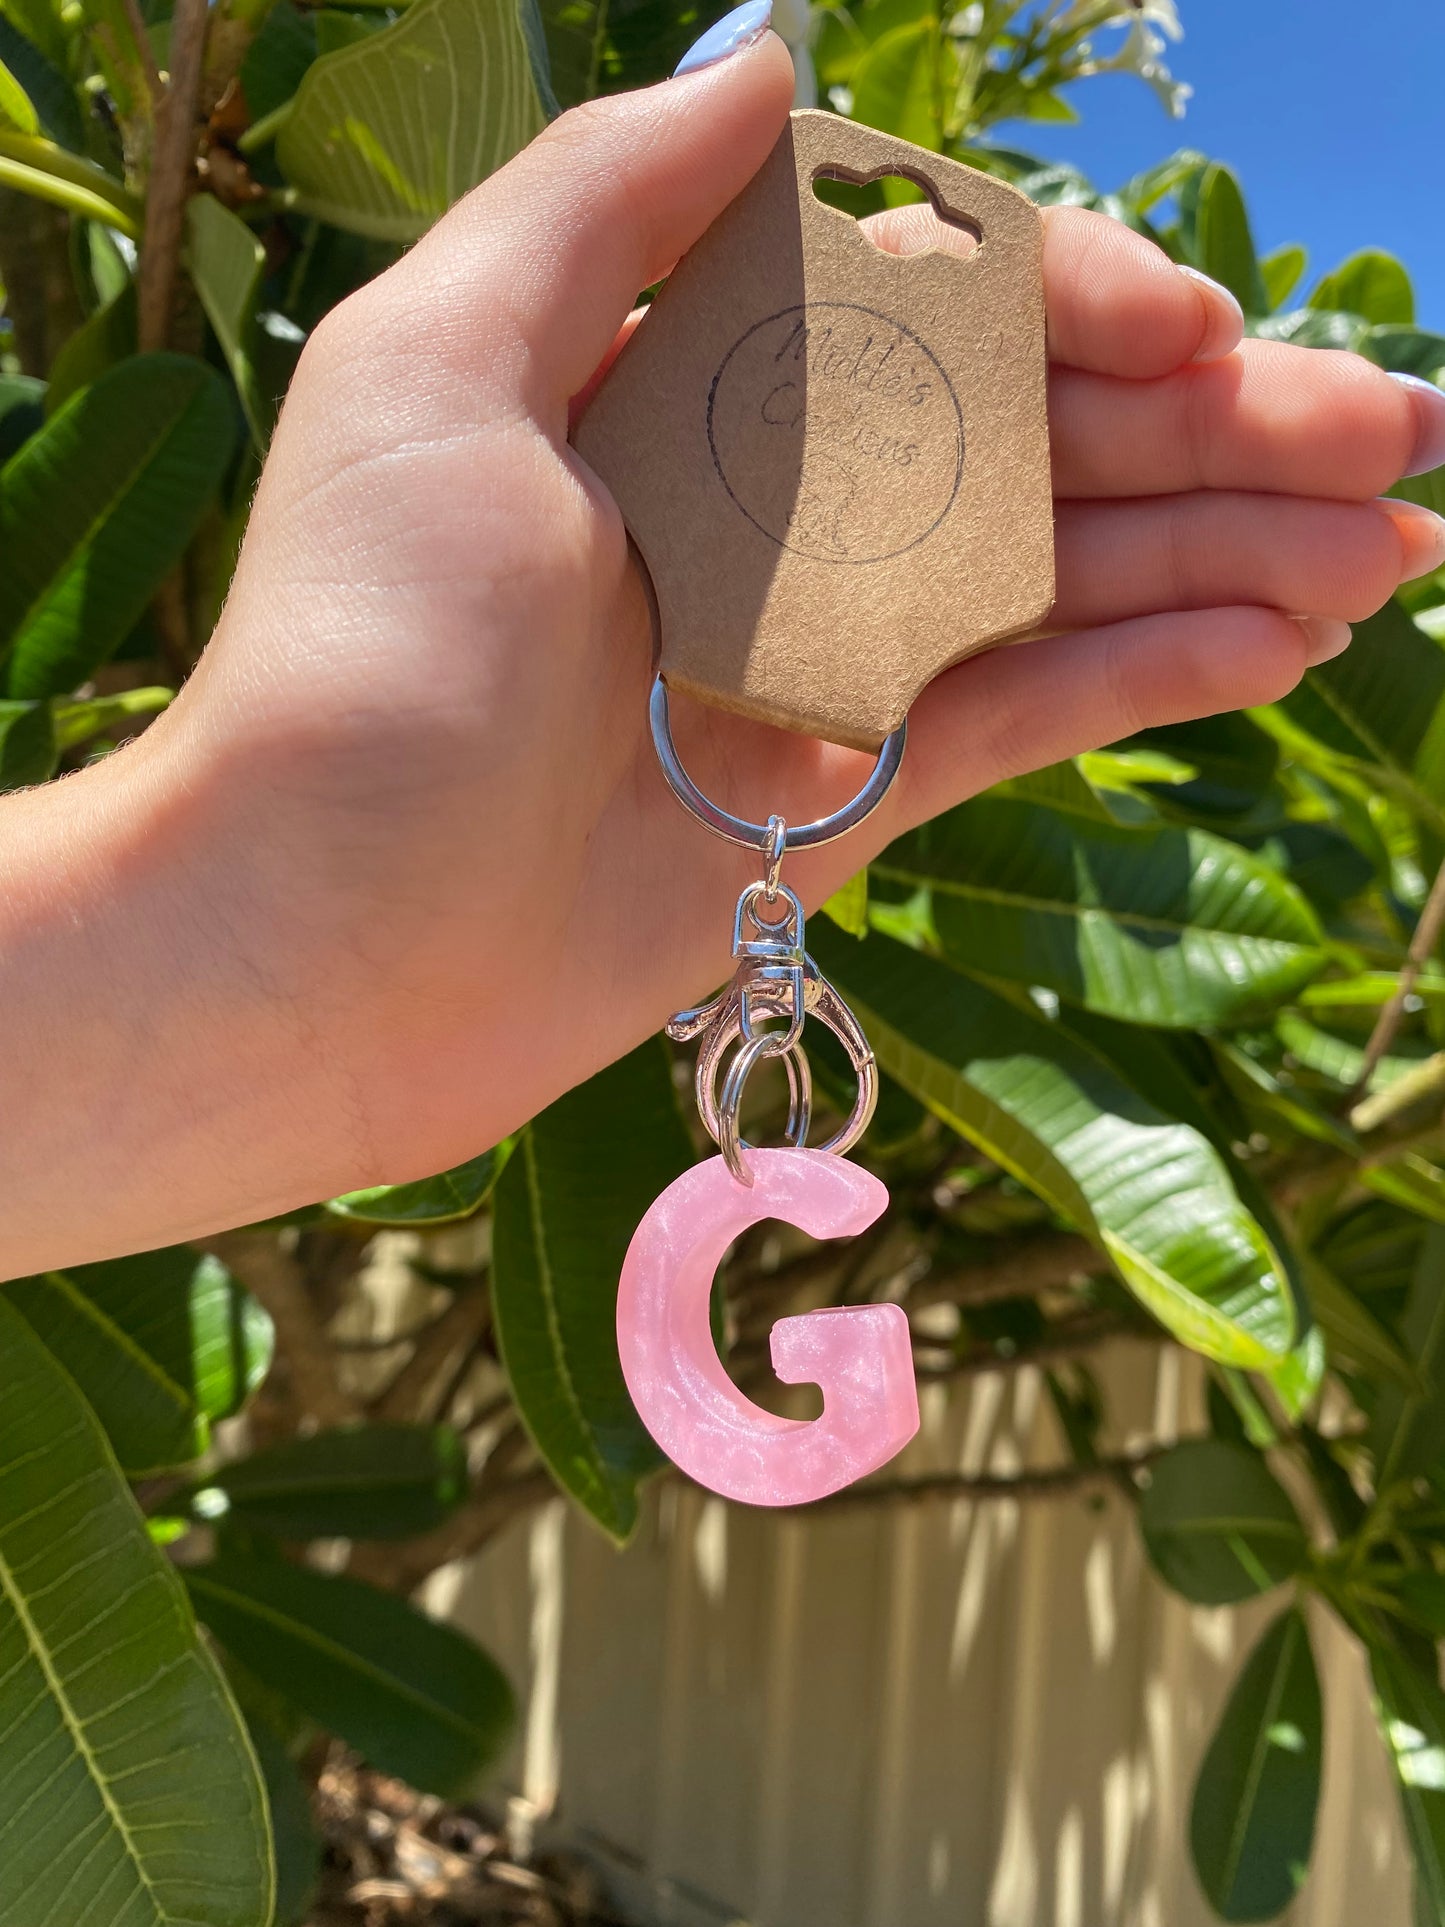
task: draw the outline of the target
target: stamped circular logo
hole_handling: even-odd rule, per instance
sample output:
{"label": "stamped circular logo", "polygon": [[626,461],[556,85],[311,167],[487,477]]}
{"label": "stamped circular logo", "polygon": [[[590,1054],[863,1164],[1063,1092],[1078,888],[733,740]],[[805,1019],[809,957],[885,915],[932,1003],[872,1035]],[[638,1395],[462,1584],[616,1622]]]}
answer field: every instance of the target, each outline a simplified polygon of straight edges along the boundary
{"label": "stamped circular logo", "polygon": [[730,349],[712,381],[708,405],[708,438],[716,471],[733,502],[766,536],[790,551],[827,563],[864,564],[886,560],[924,541],[947,516],[959,491],[964,455],[964,431],[958,400],[941,364],[915,332],[881,312],[851,303],[816,302],[789,307],[752,326]]}

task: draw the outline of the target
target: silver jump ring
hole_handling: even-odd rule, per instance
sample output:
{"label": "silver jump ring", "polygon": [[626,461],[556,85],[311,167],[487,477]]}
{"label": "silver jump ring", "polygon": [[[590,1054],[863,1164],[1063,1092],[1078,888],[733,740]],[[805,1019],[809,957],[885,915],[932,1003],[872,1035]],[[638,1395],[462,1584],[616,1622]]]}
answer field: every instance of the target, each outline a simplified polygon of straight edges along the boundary
{"label": "silver jump ring", "polygon": [[764,882],[764,895],[769,907],[775,903],[778,896],[781,867],[787,844],[787,834],[786,823],[782,816],[775,814],[769,817],[767,828],[767,839],[764,850],[766,866]]}
{"label": "silver jump ring", "polygon": [[789,1115],[786,1135],[796,1148],[804,1145],[811,1120],[812,1096],[812,1075],[807,1056],[796,1038],[787,1040],[784,1033],[764,1033],[743,1044],[734,1057],[725,1078],[717,1109],[717,1143],[732,1175],[744,1186],[752,1186],[753,1176],[741,1154],[751,1148],[740,1136],[740,1113],[744,1087],[755,1065],[762,1059],[782,1057],[789,1084]]}
{"label": "silver jump ring", "polygon": [[[772,826],[742,819],[716,805],[701,792],[682,765],[673,742],[666,685],[660,673],[654,677],[649,703],[649,716],[654,746],[665,777],[676,798],[712,833],[737,846],[767,853]],[[842,836],[862,822],[882,801],[897,774],[906,745],[907,719],[883,741],[874,767],[863,787],[849,803],[824,817],[800,826],[787,826],[784,836],[785,849],[798,850],[821,846]]]}

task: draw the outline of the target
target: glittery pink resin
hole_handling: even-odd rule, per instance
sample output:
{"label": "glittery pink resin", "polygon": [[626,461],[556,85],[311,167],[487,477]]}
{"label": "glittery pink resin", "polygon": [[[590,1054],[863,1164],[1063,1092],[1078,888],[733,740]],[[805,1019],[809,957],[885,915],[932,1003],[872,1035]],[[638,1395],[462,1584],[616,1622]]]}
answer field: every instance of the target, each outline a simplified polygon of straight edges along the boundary
{"label": "glittery pink resin", "polygon": [[778,1218],[820,1239],[858,1234],[883,1213],[889,1194],[877,1177],[837,1156],[809,1149],[760,1149],[745,1152],[753,1186],[739,1185],[720,1156],[689,1169],[654,1202],[632,1239],[622,1270],[617,1320],[620,1357],[629,1392],[647,1428],[668,1456],[697,1482],[727,1497],[758,1505],[786,1506],[819,1499],[875,1470],[895,1455],[919,1428],[919,1414],[907,1317],[899,1305],[883,1304],[817,1311],[780,1319],[771,1332],[771,1354],[778,1378],[788,1383],[817,1383],[824,1393],[824,1413],[812,1422],[775,1417],[746,1399],[727,1376],[715,1350],[708,1313],[714,1275],[731,1241],[763,1219]]}

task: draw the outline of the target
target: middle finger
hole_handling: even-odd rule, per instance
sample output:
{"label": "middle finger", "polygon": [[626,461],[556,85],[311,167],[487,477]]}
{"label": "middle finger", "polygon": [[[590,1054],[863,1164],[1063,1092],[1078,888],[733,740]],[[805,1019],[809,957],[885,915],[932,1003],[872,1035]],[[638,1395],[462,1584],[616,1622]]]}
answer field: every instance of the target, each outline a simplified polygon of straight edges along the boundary
{"label": "middle finger", "polygon": [[1378,496],[1410,468],[1421,429],[1412,391],[1358,356],[1251,339],[1223,361],[1195,365],[1153,381],[1134,381],[1056,365],[1050,372],[1049,406],[1056,495],[1067,498],[1135,497],[1213,488],[1363,501]]}

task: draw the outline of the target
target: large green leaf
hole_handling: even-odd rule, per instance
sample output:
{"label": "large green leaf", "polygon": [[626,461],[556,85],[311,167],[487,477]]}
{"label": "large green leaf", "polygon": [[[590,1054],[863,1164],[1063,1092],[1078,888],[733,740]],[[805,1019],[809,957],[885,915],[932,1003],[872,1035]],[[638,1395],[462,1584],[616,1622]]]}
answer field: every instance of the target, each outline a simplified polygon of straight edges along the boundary
{"label": "large green leaf", "polygon": [[673,1088],[669,1053],[655,1039],[557,1101],[528,1126],[498,1188],[493,1229],[493,1290],[498,1339],[519,1412],[557,1482],[614,1538],[625,1541],[637,1521],[637,1482],[659,1465],[659,1455],[631,1405],[618,1361],[615,1327],[617,1285],[628,1244],[645,1211],[693,1159]]}
{"label": "large green leaf", "polygon": [[1419,1671],[1401,1652],[1380,1644],[1371,1650],[1371,1666],[1378,1718],[1395,1777],[1415,1871],[1417,1894],[1425,1920],[1445,1921],[1445,1696],[1435,1679]]}
{"label": "large green leaf", "polygon": [[222,378],[195,358],[166,354],[137,356],[116,366],[64,405],[0,472],[0,550],[7,558],[0,580],[0,651],[8,656],[8,694],[31,698],[63,693],[88,677],[126,635],[191,538],[235,446],[231,405]]}
{"label": "large green leaf", "polygon": [[85,148],[85,131],[75,90],[57,66],[5,15],[0,13],[0,60],[33,106],[40,132],[58,145],[77,153]]}
{"label": "large green leaf", "polygon": [[1445,335],[1409,326],[1382,325],[1369,328],[1358,344],[1358,351],[1386,370],[1416,374],[1426,378],[1438,377],[1445,368]]}
{"label": "large green leaf", "polygon": [[319,58],[307,70],[277,140],[277,158],[305,213],[358,233],[397,240],[415,239],[464,193],[499,168],[539,132],[547,116],[539,83],[539,28],[527,0],[417,0],[395,24],[359,43]]}
{"label": "large green leaf", "polygon": [[1396,257],[1382,250],[1368,249],[1357,252],[1321,280],[1309,297],[1309,306],[1318,309],[1351,311],[1375,325],[1409,325],[1415,321],[1414,291],[1406,268]]}
{"label": "large green leaf", "polygon": [[267,1722],[248,1713],[245,1721],[265,1787],[276,1866],[275,1927],[299,1927],[307,1916],[320,1878],[322,1846],[312,1821],[306,1788],[280,1737]]}
{"label": "large green leaf", "polygon": [[1445,1453],[1445,1228],[1433,1224],[1423,1239],[1400,1324],[1400,1337],[1404,1350],[1417,1367],[1419,1381],[1412,1389],[1390,1381],[1378,1387],[1367,1439],[1374,1462],[1376,1490],[1382,1492],[1396,1482],[1425,1472]]}
{"label": "large green leaf", "polygon": [[1187,1028],[1236,1020],[1248,1011],[1284,1001],[1324,966],[1315,914],[1293,886],[1258,856],[1205,830],[1160,826],[1129,827],[1011,796],[981,796],[899,840],[872,865],[877,877],[932,887],[937,932],[947,954],[965,968],[1051,989],[1072,1003],[1138,1023]]}
{"label": "large green leaf", "polygon": [[1355,627],[1355,646],[1312,671],[1293,692],[1259,718],[1269,728],[1285,724],[1285,746],[1308,757],[1312,743],[1404,801],[1441,836],[1445,831],[1445,649],[1428,637],[1395,600]]}
{"label": "large green leaf", "polygon": [[187,253],[191,278],[227,362],[258,450],[264,452],[276,418],[276,399],[264,393],[257,373],[256,303],[265,265],[265,249],[253,231],[214,196],[205,193],[192,196],[187,205]]}
{"label": "large green leaf", "polygon": [[269,1316],[215,1259],[183,1246],[11,1281],[0,1292],[67,1369],[92,1406],[122,1464],[134,1475],[188,1462],[207,1447],[210,1421],[235,1413],[267,1371],[273,1346]]}
{"label": "large green leaf", "polygon": [[505,1140],[498,1146],[436,1176],[400,1185],[372,1187],[339,1196],[328,1203],[327,1210],[335,1216],[367,1224],[422,1227],[458,1221],[473,1215],[488,1198],[512,1149],[512,1140]]}
{"label": "large green leaf", "polygon": [[326,1431],[280,1443],[218,1468],[196,1492],[191,1503],[197,1512],[285,1538],[340,1537],[362,1540],[403,1538],[429,1530],[446,1518],[467,1495],[468,1473],[465,1445],[449,1426],[378,1424]]}
{"label": "large green leaf", "polygon": [[1304,1265],[1303,1274],[1312,1311],[1329,1342],[1332,1359],[1341,1358],[1417,1393],[1423,1386],[1415,1361],[1358,1294],[1321,1263],[1311,1258]]}
{"label": "large green leaf", "polygon": [[1206,169],[1199,186],[1196,220],[1196,251],[1199,267],[1235,295],[1247,315],[1265,315],[1270,305],[1257,258],[1245,204],[1236,178],[1228,167],[1215,162]]}
{"label": "large green leaf", "polygon": [[1320,1689],[1304,1617],[1293,1609],[1282,1614],[1264,1633],[1241,1671],[1201,1767],[1191,1809],[1190,1840],[1196,1872],[1215,1911],[1227,1922],[1253,1922],[1273,1919],[1294,1898],[1308,1871],[1321,1780],[1322,1714]]}
{"label": "large green leaf", "polygon": [[495,1759],[511,1731],[515,1710],[511,1688],[493,1661],[474,1643],[397,1598],[352,1579],[320,1573],[270,1558],[230,1553],[212,1564],[188,1569],[184,1575],[199,1616],[250,1672],[381,1768],[431,1792],[451,1796],[468,1790]]}
{"label": "large green leaf", "polygon": [[1297,286],[1308,264],[1308,252],[1301,244],[1285,244],[1261,259],[1259,265],[1269,307],[1273,311],[1280,308]]}
{"label": "large green leaf", "polygon": [[1095,1051],[1040,1014],[929,958],[876,934],[860,945],[815,922],[810,937],[821,966],[853,1003],[883,1066],[921,1101],[1102,1246],[1136,1295],[1181,1341],[1223,1362],[1261,1369],[1281,1361],[1295,1342],[1295,1315],[1285,1267],[1262,1227],[1240,1200],[1219,1153],[1197,1129],[1155,1108]]}
{"label": "large green leaf", "polygon": [[95,1419],[64,1372],[16,1313],[0,1301],[0,1918],[12,1927],[57,1927],[124,1922],[126,1927],[266,1927],[271,1917],[273,1874],[260,1779],[235,1707],[196,1630],[175,1572],[154,1546]]}
{"label": "large green leaf", "polygon": [[1211,1605],[1235,1603],[1268,1590],[1302,1570],[1308,1555],[1308,1540],[1293,1504],[1256,1451],[1218,1438],[1184,1441],[1154,1463],[1140,1506],[1140,1527],[1151,1562],[1170,1587],[1196,1603]]}
{"label": "large green leaf", "polygon": [[[944,140],[941,117],[945,83],[942,76],[945,61],[952,68],[956,59],[950,42],[943,38],[939,18],[932,14],[885,32],[872,44],[853,72],[852,118],[899,136],[930,151],[939,151]],[[922,191],[894,178],[885,183],[885,198],[891,203],[922,199]]]}

